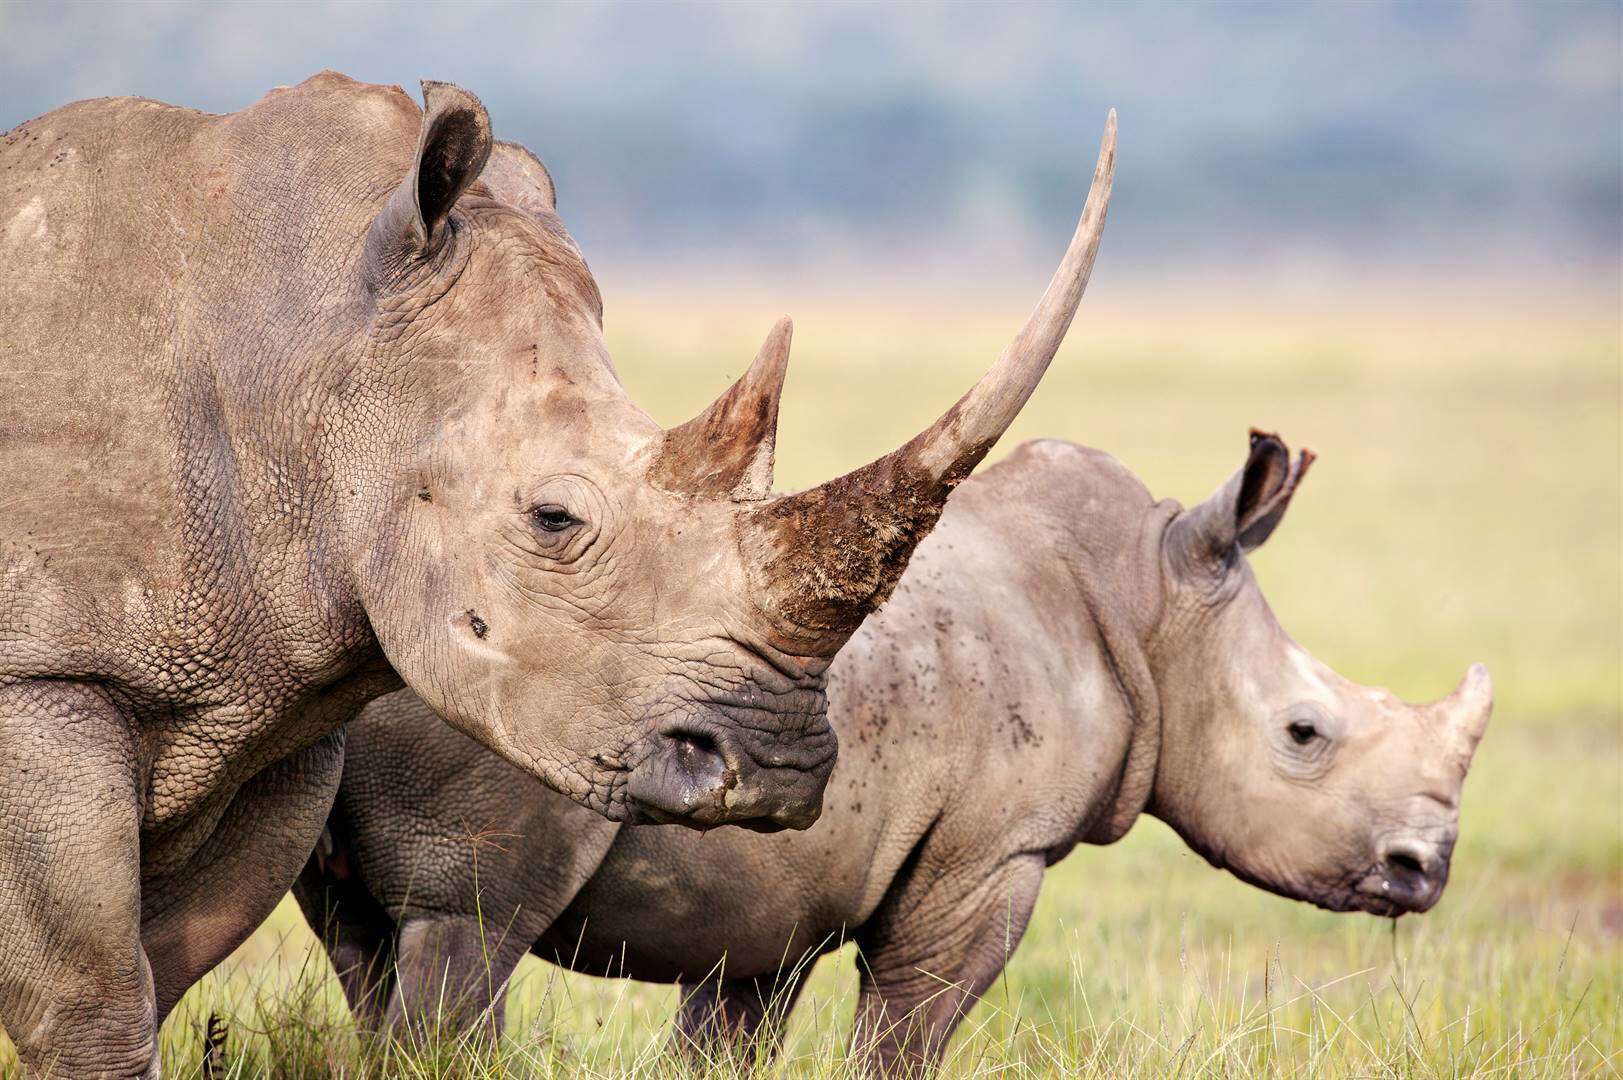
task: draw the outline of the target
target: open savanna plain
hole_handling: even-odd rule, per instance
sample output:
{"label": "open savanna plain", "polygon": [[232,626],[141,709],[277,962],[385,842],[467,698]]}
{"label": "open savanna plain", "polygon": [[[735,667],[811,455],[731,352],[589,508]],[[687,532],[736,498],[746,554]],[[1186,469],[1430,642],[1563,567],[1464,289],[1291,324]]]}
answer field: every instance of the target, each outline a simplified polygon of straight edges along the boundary
{"label": "open savanna plain", "polygon": [[[1448,692],[1472,660],[1488,663],[1496,682],[1496,713],[1463,794],[1462,832],[1446,897],[1430,914],[1396,921],[1329,913],[1267,895],[1209,867],[1161,824],[1146,818],[1114,848],[1081,848],[1049,872],[1038,910],[1006,973],[959,1031],[946,1066],[952,1076],[1615,1076],[1623,1001],[1623,476],[1623,351],[1617,310],[1528,312],[1519,304],[1417,309],[1370,303],[1333,311],[1173,310],[1095,292],[1048,377],[997,454],[1033,436],[1059,436],[1109,450],[1138,473],[1157,496],[1199,500],[1243,462],[1248,427],[1264,427],[1320,454],[1287,522],[1254,564],[1281,621],[1303,645],[1348,676],[1423,701]],[[856,992],[851,947],[821,962],[791,1021],[783,1055],[769,1065],[687,1060],[669,1051],[674,989],[562,973],[527,959],[514,979],[503,1043],[367,1041],[354,1032],[326,959],[290,902],[186,999],[163,1030],[167,1076],[233,1076],[845,1076],[854,1070],[842,1051]],[[817,482],[886,450],[933,418],[992,359],[1025,313],[1017,305],[880,307],[848,297],[801,303],[778,452],[780,488]],[[654,291],[611,299],[606,331],[624,382],[660,422],[689,417],[747,363],[783,302],[737,292],[698,300]],[[223,1052],[204,1053],[209,1017],[223,1021]],[[16,1068],[0,1038],[0,1074]]]}

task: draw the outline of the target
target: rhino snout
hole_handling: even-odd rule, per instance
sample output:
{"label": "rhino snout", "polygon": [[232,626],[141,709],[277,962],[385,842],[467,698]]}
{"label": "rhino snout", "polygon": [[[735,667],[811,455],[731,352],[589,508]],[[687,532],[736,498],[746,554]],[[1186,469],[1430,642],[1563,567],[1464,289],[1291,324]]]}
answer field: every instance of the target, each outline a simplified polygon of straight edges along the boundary
{"label": "rhino snout", "polygon": [[832,734],[828,754],[816,754],[803,761],[786,760],[780,756],[767,765],[757,760],[731,732],[693,724],[675,724],[659,732],[627,778],[628,822],[635,824],[682,824],[699,830],[730,824],[762,832],[809,828],[821,813],[823,791],[833,764]]}
{"label": "rhino snout", "polygon": [[1357,889],[1365,909],[1375,914],[1393,916],[1409,913],[1422,913],[1433,907],[1441,896],[1448,878],[1451,845],[1411,837],[1390,840],[1382,844],[1376,862],[1359,883]]}

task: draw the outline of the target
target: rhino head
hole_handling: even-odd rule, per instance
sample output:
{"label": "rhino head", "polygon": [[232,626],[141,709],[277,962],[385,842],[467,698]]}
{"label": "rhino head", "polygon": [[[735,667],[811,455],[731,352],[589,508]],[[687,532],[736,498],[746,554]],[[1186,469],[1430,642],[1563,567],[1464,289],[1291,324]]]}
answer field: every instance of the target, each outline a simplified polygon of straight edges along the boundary
{"label": "rhino head", "polygon": [[424,83],[426,108],[413,160],[366,238],[363,270],[374,306],[366,362],[397,398],[411,403],[419,418],[404,425],[402,465],[374,483],[377,494],[354,543],[361,600],[387,658],[406,682],[448,721],[580,802],[618,820],[801,829],[816,820],[837,744],[826,718],[824,675],[836,651],[888,594],[954,487],[982,459],[1033,391],[1075,314],[1097,250],[1115,165],[1113,113],[1083,216],[1061,266],[1030,320],[986,376],[933,425],[896,451],[846,476],[796,495],[771,494],[775,428],[792,327],[780,320],[742,378],[694,420],[663,431],[624,393],[604,344],[598,288],[557,216],[547,171],[521,147],[492,142],[488,115],[474,96],[449,84]]}
{"label": "rhino head", "polygon": [[1461,787],[1493,706],[1487,669],[1473,665],[1453,694],[1435,703],[1411,706],[1383,689],[1364,687],[1339,676],[1292,641],[1274,617],[1245,558],[1274,531],[1314,457],[1305,450],[1294,462],[1278,437],[1253,431],[1247,464],[1206,501],[1176,516],[1162,540],[1163,606],[1151,652],[1162,720],[1161,745],[1150,808],[1214,864],[1270,891],[1328,908],[1391,915],[1428,910],[1442,894],[1457,833]]}

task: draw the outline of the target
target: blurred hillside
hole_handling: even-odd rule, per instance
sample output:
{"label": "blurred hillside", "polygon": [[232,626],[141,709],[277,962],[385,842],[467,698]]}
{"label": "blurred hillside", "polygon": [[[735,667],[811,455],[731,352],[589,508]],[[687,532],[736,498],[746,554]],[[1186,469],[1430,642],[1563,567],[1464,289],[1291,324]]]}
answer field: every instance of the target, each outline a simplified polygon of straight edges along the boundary
{"label": "blurred hillside", "polygon": [[483,96],[502,135],[531,145],[556,173],[564,216],[599,270],[651,280],[705,273],[722,282],[777,280],[801,287],[890,278],[893,285],[985,280],[1048,264],[1072,226],[1107,107],[1122,112],[1122,161],[1108,242],[1109,280],[1177,294],[1220,289],[1319,300],[1355,287],[1411,296],[1415,288],[1525,290],[1544,298],[1617,300],[1623,256],[1623,6],[1615,2],[1542,4],[874,5],[358,4],[34,4],[0,0],[0,129],[79,97],[129,93],[225,112],[325,67],[413,89],[422,76],[458,81]]}

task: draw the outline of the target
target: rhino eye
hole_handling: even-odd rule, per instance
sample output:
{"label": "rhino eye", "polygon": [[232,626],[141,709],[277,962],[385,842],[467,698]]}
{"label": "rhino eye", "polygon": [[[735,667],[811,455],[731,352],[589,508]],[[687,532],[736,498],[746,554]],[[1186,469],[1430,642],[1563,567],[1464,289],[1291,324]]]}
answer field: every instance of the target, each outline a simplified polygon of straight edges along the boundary
{"label": "rhino eye", "polygon": [[1299,719],[1291,722],[1288,726],[1288,731],[1293,741],[1300,746],[1305,746],[1314,740],[1319,734],[1317,728],[1311,721]]}
{"label": "rhino eye", "polygon": [[579,524],[578,520],[561,507],[554,505],[543,505],[530,510],[530,516],[541,530],[550,533],[561,533]]}

